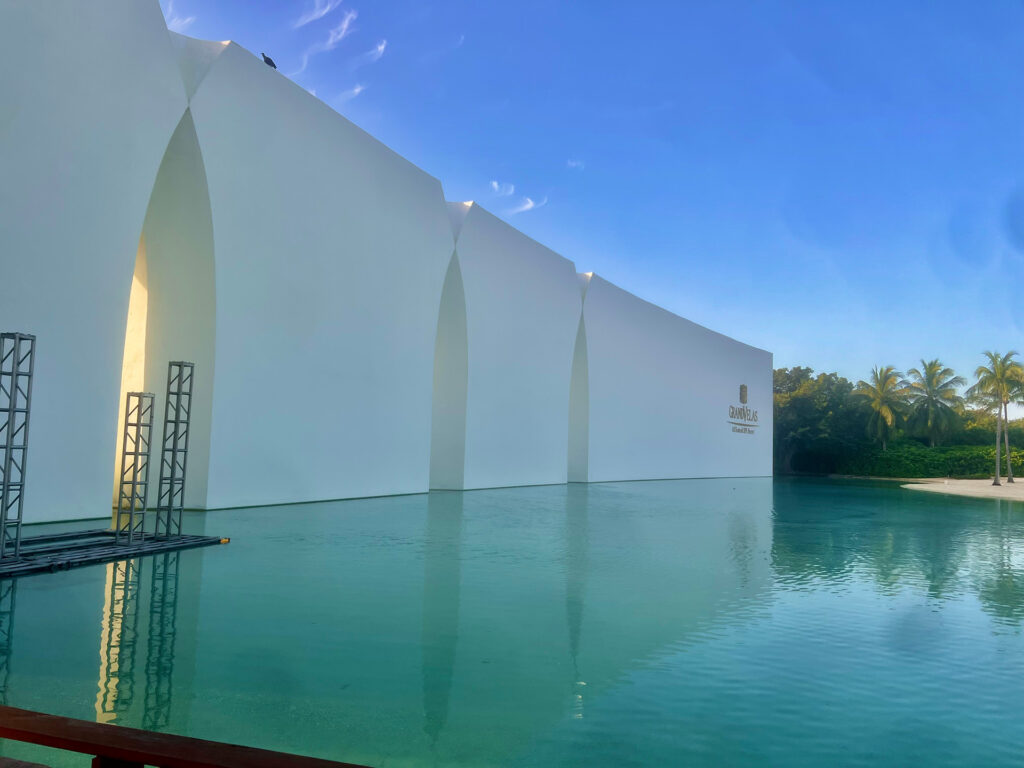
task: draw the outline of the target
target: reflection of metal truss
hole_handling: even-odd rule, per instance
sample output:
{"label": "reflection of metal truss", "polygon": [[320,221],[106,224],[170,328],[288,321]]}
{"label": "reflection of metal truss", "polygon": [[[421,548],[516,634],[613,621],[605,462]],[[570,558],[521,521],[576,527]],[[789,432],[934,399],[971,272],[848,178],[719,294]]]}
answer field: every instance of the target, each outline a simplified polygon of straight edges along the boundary
{"label": "reflection of metal truss", "polygon": [[149,461],[154,396],[150,393],[127,393],[126,400],[119,496],[115,536],[118,544],[125,542],[132,545],[143,540],[148,496]]}
{"label": "reflection of metal truss", "polygon": [[35,336],[17,333],[0,333],[0,562],[5,557],[18,557],[20,551],[25,472],[35,354]]}
{"label": "reflection of metal truss", "polygon": [[179,552],[170,552],[152,557],[152,579],[150,593],[148,645],[146,669],[146,688],[142,727],[147,730],[157,731],[166,729],[170,722],[171,712],[173,671],[176,633]]}
{"label": "reflection of metal truss", "polygon": [[13,635],[13,624],[17,581],[13,579],[0,581],[0,704],[7,706]]}
{"label": "reflection of metal truss", "polygon": [[110,564],[112,575],[108,599],[109,609],[104,628],[103,649],[104,674],[101,681],[99,714],[107,716],[122,714],[131,707],[134,694],[134,671],[138,625],[138,602],[140,567],[138,559],[131,559]]}
{"label": "reflection of metal truss", "polygon": [[184,493],[187,463],[194,368],[193,363],[179,361],[168,363],[167,397],[165,407],[155,532],[157,536],[177,536],[181,534],[182,514],[184,506]]}

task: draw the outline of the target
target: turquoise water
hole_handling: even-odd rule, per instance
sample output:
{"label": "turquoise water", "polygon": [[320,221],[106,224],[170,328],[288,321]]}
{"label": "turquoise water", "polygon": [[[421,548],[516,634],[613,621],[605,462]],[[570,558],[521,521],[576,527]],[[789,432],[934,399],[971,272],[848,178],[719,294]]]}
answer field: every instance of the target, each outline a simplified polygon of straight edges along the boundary
{"label": "turquoise water", "polygon": [[[941,497],[887,485],[769,480],[700,480],[542,487],[425,495],[193,514],[191,530],[232,537],[231,545],[20,580],[16,586],[10,647],[0,646],[0,685],[9,705],[381,766],[464,765],[908,766],[1019,765],[1024,758],[1024,507],[1004,502]],[[87,765],[84,759],[2,742],[0,753],[62,765]]]}

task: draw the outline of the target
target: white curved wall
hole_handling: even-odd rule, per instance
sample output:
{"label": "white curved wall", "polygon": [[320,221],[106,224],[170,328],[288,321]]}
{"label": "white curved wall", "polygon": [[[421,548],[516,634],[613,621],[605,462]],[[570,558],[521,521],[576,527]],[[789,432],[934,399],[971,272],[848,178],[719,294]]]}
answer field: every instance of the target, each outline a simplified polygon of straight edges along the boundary
{"label": "white curved wall", "polygon": [[111,466],[126,318],[135,257],[148,201],[162,156],[186,106],[185,92],[158,3],[126,0],[0,2],[0,260],[0,328],[37,334],[38,350],[27,474],[25,521],[109,516]]}
{"label": "white curved wall", "polygon": [[[644,301],[595,275],[585,279],[584,318],[588,414],[585,437],[580,437],[581,421],[574,422],[574,446],[585,445],[585,456],[576,451],[574,480],[594,481],[771,475],[772,471],[772,354],[735,341]],[[747,384],[748,400],[746,407],[757,412],[757,422],[729,410],[741,407],[739,387]]]}
{"label": "white curved wall", "polygon": [[168,146],[155,183],[143,230],[145,248],[147,301],[145,344],[145,390],[155,394],[151,505],[157,504],[157,485],[169,361],[189,361],[195,363],[184,504],[189,507],[206,507],[212,410],[215,375],[215,289],[213,227],[203,163],[190,111],[186,111]]}
{"label": "white curved wall", "polygon": [[[132,269],[142,234],[147,258],[146,388],[157,394],[157,437],[168,359],[194,360],[198,373],[187,503],[220,507],[426,491],[428,487],[474,488],[589,480],[770,474],[771,470],[771,355],[694,325],[596,278],[584,280],[586,304],[572,264],[476,206],[445,205],[440,184],[237,45],[198,41],[167,32],[156,0],[0,2],[0,259],[0,330],[24,330],[39,337],[25,516],[29,521],[106,516]],[[761,423],[734,432],[727,413],[745,383]]]}
{"label": "white curved wall", "polygon": [[580,297],[574,265],[474,204],[451,203],[452,212],[464,216],[457,227],[456,250],[464,289],[468,356],[463,489],[566,482],[570,369],[580,309]]}
{"label": "white curved wall", "polygon": [[213,60],[190,102],[203,159],[211,204],[216,261],[216,357],[207,506],[218,507],[425,491],[428,487],[434,343],[442,285],[454,244],[440,184],[245,50],[231,43]]}

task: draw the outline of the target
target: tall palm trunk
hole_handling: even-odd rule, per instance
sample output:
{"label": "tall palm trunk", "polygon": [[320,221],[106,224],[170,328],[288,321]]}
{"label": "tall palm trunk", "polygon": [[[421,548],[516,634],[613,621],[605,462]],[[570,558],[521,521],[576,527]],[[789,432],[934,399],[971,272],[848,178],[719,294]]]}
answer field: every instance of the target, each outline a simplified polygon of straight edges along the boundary
{"label": "tall palm trunk", "polygon": [[994,486],[1000,486],[1001,484],[1000,480],[1001,466],[1000,456],[1001,420],[1002,413],[1000,407],[997,407],[996,435],[995,466],[995,475],[993,483]]}
{"label": "tall palm trunk", "polygon": [[1008,429],[1008,403],[1003,402],[1004,422],[1004,428],[1003,432],[1004,436],[1007,470],[1007,483],[1014,483],[1012,468],[1011,455],[1008,434],[1009,430]]}

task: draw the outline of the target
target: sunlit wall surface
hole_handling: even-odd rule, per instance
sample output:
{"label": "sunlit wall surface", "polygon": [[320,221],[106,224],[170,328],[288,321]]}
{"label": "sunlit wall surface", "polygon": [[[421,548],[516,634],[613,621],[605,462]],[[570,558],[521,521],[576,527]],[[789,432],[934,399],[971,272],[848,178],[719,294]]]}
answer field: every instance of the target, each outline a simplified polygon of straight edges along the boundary
{"label": "sunlit wall surface", "polygon": [[[435,487],[473,488],[559,483],[566,482],[567,429],[571,356],[581,306],[574,264],[519,232],[476,204],[450,203],[456,238],[454,262],[460,272],[463,294],[450,290],[442,301],[465,301],[462,308],[441,307],[442,314],[461,311],[465,316],[465,356],[467,368],[464,396],[465,421],[464,446],[453,446],[454,454],[465,456],[462,485],[431,484]],[[435,398],[451,399],[458,395],[435,390]],[[439,334],[454,335],[457,331],[439,325]],[[439,337],[438,345],[451,343]],[[454,380],[448,388],[460,386]]]}
{"label": "sunlit wall surface", "polygon": [[0,64],[6,73],[0,116],[0,329],[35,333],[39,340],[26,499],[27,521],[105,517],[117,468],[124,391],[141,388],[156,394],[153,444],[158,448],[168,361],[196,363],[186,505],[211,508],[422,492],[430,488],[471,488],[594,480],[770,474],[770,355],[693,325],[598,279],[576,277],[574,265],[476,206],[446,205],[441,184],[236,44],[195,40],[167,31],[157,1],[47,2],[0,4]]}
{"label": "sunlit wall surface", "polygon": [[119,404],[118,397],[133,271],[145,214],[163,154],[188,103],[159,4],[155,2],[47,2],[0,2],[0,67],[4,73],[0,93],[0,330],[35,333],[38,344],[27,474],[26,515],[30,520],[108,516]]}
{"label": "sunlit wall surface", "polygon": [[698,325],[643,300],[595,275],[583,277],[583,319],[576,342],[571,429],[570,480],[599,481],[693,477],[764,476],[772,473],[772,354],[739,342]]}
{"label": "sunlit wall surface", "polygon": [[229,44],[214,60],[190,102],[209,188],[216,267],[216,353],[213,409],[207,506],[222,506],[426,491],[428,485],[434,340],[441,289],[454,244],[440,184],[243,49]]}

